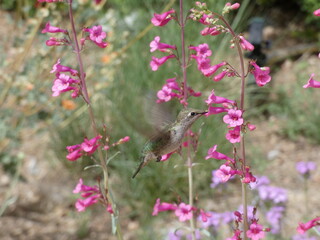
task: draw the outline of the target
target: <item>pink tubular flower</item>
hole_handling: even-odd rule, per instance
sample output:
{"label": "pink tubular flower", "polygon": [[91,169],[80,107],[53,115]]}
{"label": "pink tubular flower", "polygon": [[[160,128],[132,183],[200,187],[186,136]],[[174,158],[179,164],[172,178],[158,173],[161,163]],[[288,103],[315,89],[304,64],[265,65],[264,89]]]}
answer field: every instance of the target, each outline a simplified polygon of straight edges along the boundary
{"label": "pink tubular flower", "polygon": [[221,153],[216,151],[217,149],[217,145],[214,145],[213,147],[208,150],[208,154],[205,158],[206,160],[212,158],[220,160],[227,160],[233,162],[234,160],[227,156]]}
{"label": "pink tubular flower", "polygon": [[78,71],[69,67],[65,66],[60,64],[60,59],[58,59],[56,63],[53,66],[51,71],[50,72],[50,73],[54,73],[57,72],[55,73],[66,72],[70,72],[71,75],[76,76],[78,73]]}
{"label": "pink tubular flower", "polygon": [[215,95],[214,91],[213,89],[207,100],[205,101],[208,105],[212,104],[216,104],[229,103],[233,105],[235,104],[235,101],[225,98],[218,96]]}
{"label": "pink tubular flower", "polygon": [[255,178],[250,170],[250,168],[251,167],[247,166],[245,168],[245,173],[243,173],[243,175],[242,182],[245,183],[252,183],[256,182],[256,178]]}
{"label": "pink tubular flower", "polygon": [[176,207],[175,214],[178,218],[179,216],[179,221],[183,222],[189,220],[193,217],[193,207],[190,205],[186,204],[182,202],[182,204],[181,202],[177,208]]}
{"label": "pink tubular flower", "polygon": [[241,141],[241,135],[240,126],[238,126],[233,129],[228,131],[228,133],[226,134],[226,138],[230,143],[234,143],[233,144]]}
{"label": "pink tubular flower", "polygon": [[103,199],[99,189],[98,186],[88,186],[83,184],[83,180],[80,178],[78,183],[73,191],[74,194],[80,193],[81,197],[85,199],[77,199],[75,206],[79,213],[80,212],[85,211],[86,208],[98,202],[100,200],[98,199]]}
{"label": "pink tubular flower", "polygon": [[270,68],[268,67],[261,67],[261,68],[253,61],[251,61],[250,64],[255,68],[252,72],[253,76],[254,75],[257,85],[261,87],[262,86],[266,85],[267,83],[271,81],[271,76],[269,75],[270,71]]}
{"label": "pink tubular flower", "polygon": [[203,211],[205,210],[200,209],[200,214],[202,222],[207,222],[208,220],[208,216],[209,218],[213,215],[211,213],[207,212]]}
{"label": "pink tubular flower", "polygon": [[65,33],[65,35],[68,31],[67,30],[52,26],[51,24],[50,26],[50,22],[47,22],[44,29],[40,32],[43,33],[60,33],[58,32]]}
{"label": "pink tubular flower", "polygon": [[311,74],[310,79],[309,77],[308,83],[303,86],[303,88],[320,88],[320,82],[313,79],[313,78],[315,74]]}
{"label": "pink tubular flower", "polygon": [[229,109],[222,107],[214,107],[210,106],[208,110],[208,113],[206,114],[207,116],[215,114],[218,114],[224,112],[228,112]]}
{"label": "pink tubular flower", "polygon": [[213,36],[219,35],[221,32],[216,29],[218,28],[214,27],[207,27],[205,28],[200,32],[202,36],[210,35]]}
{"label": "pink tubular flower", "polygon": [[75,161],[81,157],[82,157],[83,153],[82,155],[81,149],[82,150],[79,144],[78,145],[68,146],[66,147],[69,153],[66,157],[69,161]]}
{"label": "pink tubular flower", "polygon": [[152,42],[151,40],[150,47],[150,52],[153,52],[157,50],[164,52],[168,51],[168,49],[176,49],[176,46],[175,45],[171,45],[163,43],[160,42],[160,36],[156,36]]}
{"label": "pink tubular flower", "polygon": [[256,240],[263,239],[265,237],[265,233],[263,229],[263,226],[255,222],[253,222],[250,226],[249,230],[246,233],[247,237],[251,238],[252,240]]}
{"label": "pink tubular flower", "polygon": [[175,56],[174,54],[170,54],[172,55],[165,56],[161,58],[157,58],[153,56],[152,57],[152,61],[150,62],[150,66],[153,71],[157,71],[159,67],[165,63],[168,59],[176,57]]}
{"label": "pink tubular flower", "polygon": [[225,7],[229,7],[230,9],[235,10],[239,8],[240,6],[240,4],[238,3],[231,4],[229,1],[228,3],[226,3]]}
{"label": "pink tubular flower", "polygon": [[303,234],[307,231],[315,226],[320,225],[320,217],[317,217],[305,223],[299,223],[299,226],[297,227],[297,231],[299,234]]}
{"label": "pink tubular flower", "polygon": [[[52,96],[55,97],[60,95],[61,93],[69,91],[73,91],[73,93],[79,93],[79,87],[76,85],[80,83],[79,82],[78,80],[70,78],[68,75],[58,73],[57,76],[57,77],[54,81],[52,88]],[[77,94],[75,97],[76,97],[79,95]]]}
{"label": "pink tubular flower", "polygon": [[99,135],[95,137],[89,140],[90,139],[84,138],[84,140],[82,144],[81,142],[81,147],[83,151],[87,153],[89,155],[93,154],[98,147],[99,145],[99,143],[97,143],[98,140],[102,138],[103,137]]}
{"label": "pink tubular flower", "polygon": [[173,9],[170,10],[162,14],[158,14],[154,13],[154,17],[151,20],[151,21],[154,26],[163,26],[167,24],[172,18],[173,20],[173,16],[170,15],[176,11]]}
{"label": "pink tubular flower", "polygon": [[247,126],[250,131],[254,131],[256,128],[256,126],[252,124],[248,123],[247,122]]}
{"label": "pink tubular flower", "polygon": [[221,63],[211,66],[207,68],[203,68],[199,70],[202,72],[204,76],[209,77],[215,73],[219,68],[227,64],[225,63],[227,62],[221,62]]}
{"label": "pink tubular flower", "polygon": [[229,124],[229,127],[233,127],[240,126],[243,124],[242,111],[240,110],[233,109],[229,109],[228,112],[228,114],[223,117],[223,121],[227,124]]}
{"label": "pink tubular flower", "polygon": [[214,75],[213,81],[216,81],[217,82],[223,79],[228,73],[229,72],[225,70],[223,71],[217,75],[215,77]]}
{"label": "pink tubular flower", "polygon": [[46,45],[49,46],[59,46],[64,44],[65,43],[60,40],[62,39],[53,38],[55,37],[50,37],[49,40],[46,41]]}
{"label": "pink tubular flower", "polygon": [[108,43],[103,41],[107,36],[106,32],[103,31],[101,25],[96,25],[98,26],[94,26],[91,28],[84,28],[83,31],[89,33],[89,37],[85,38],[86,39],[81,40],[81,44],[83,45],[85,40],[89,39],[90,40],[95,43],[98,47],[104,48],[108,46]]}
{"label": "pink tubular flower", "polygon": [[156,201],[156,204],[154,206],[152,215],[154,215],[152,216],[158,215],[159,212],[166,211],[170,211],[175,210],[177,209],[177,205],[175,204],[171,204],[166,202],[162,202],[161,204],[160,199],[159,197]]}
{"label": "pink tubular flower", "polygon": [[231,167],[224,164],[222,165],[221,165],[219,169],[215,172],[215,176],[221,180],[221,182],[225,183],[226,182],[235,174],[235,172]]}
{"label": "pink tubular flower", "polygon": [[314,15],[319,17],[320,15],[320,9],[318,9],[313,12]]}
{"label": "pink tubular flower", "polygon": [[241,240],[242,238],[241,237],[241,233],[242,231],[238,229],[235,229],[234,231],[234,235],[230,238],[225,239],[228,240]]}
{"label": "pink tubular flower", "polygon": [[200,57],[204,58],[208,57],[212,55],[212,52],[209,47],[207,43],[203,43],[205,44],[201,44],[197,46],[189,46],[189,49],[197,51],[196,52],[196,56],[202,56]]}
{"label": "pink tubular flower", "polygon": [[240,46],[245,50],[252,51],[254,50],[254,46],[242,36],[239,36],[240,42]]}

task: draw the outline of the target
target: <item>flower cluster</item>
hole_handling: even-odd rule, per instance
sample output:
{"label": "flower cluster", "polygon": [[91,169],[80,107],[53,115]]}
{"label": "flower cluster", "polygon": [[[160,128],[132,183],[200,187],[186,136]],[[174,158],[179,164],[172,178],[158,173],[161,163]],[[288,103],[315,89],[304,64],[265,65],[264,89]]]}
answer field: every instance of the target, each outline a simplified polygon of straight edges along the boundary
{"label": "flower cluster", "polygon": [[82,179],[79,179],[79,181],[73,191],[74,194],[80,193],[80,194],[82,198],[77,199],[75,206],[77,210],[77,211],[81,212],[86,210],[86,208],[100,201],[101,202],[105,204],[106,208],[107,211],[111,214],[113,214],[113,212],[111,204],[107,203],[100,190],[98,186],[92,186],[84,185]]}
{"label": "flower cluster", "polygon": [[67,146],[66,149],[67,149],[69,153],[66,157],[69,161],[75,161],[84,155],[91,155],[95,152],[99,145],[98,140],[99,140],[103,137],[99,135],[98,136],[91,139],[89,139],[85,138],[84,141],[80,144],[73,145],[71,146]]}
{"label": "flower cluster", "polygon": [[227,64],[225,63],[227,62],[222,62],[218,64],[214,65],[211,65],[211,61],[209,57],[212,55],[212,51],[209,48],[208,44],[204,43],[197,46],[190,46],[189,49],[192,50],[196,51],[196,54],[192,54],[191,57],[196,60],[198,68],[198,69],[204,76],[209,77],[213,75],[218,69]]}
{"label": "flower cluster", "polygon": [[179,204],[173,204],[165,202],[161,202],[159,198],[158,198],[154,206],[152,215],[154,216],[158,215],[159,212],[168,211],[174,211],[175,215],[178,217],[179,221],[184,222],[191,219],[193,217],[194,213],[199,212],[199,213],[201,217],[204,222],[207,221],[208,217],[211,217],[211,214],[203,211],[202,209],[198,209],[188,204],[186,204],[182,202]]}
{"label": "flower cluster", "polygon": [[306,162],[302,161],[301,162],[297,162],[296,165],[296,169],[303,177],[308,179],[309,178],[310,178],[311,171],[314,171],[317,167],[316,163],[311,161]]}
{"label": "flower cluster", "polygon": [[[175,98],[179,99],[182,104],[186,105],[185,101],[184,100],[184,86],[182,82],[179,86],[179,84],[176,80],[176,78],[166,79],[166,84],[163,85],[162,89],[157,92],[157,98],[158,96],[157,103],[167,102],[174,98]],[[201,96],[201,92],[196,92],[190,87],[189,86],[187,90],[188,96],[192,96],[197,97]]]}

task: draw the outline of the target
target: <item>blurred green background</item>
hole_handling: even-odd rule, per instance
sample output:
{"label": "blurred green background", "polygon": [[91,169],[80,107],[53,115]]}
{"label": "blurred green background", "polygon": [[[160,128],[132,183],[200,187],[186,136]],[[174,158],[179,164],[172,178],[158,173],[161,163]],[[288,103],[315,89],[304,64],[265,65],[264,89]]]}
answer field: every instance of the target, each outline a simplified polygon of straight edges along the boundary
{"label": "blurred green background", "polygon": [[[122,216],[124,222],[131,221],[138,224],[137,237],[130,239],[161,239],[162,233],[154,230],[157,218],[151,217],[152,207],[157,197],[167,202],[178,201],[178,196],[185,202],[188,198],[187,172],[182,159],[175,154],[169,161],[160,164],[152,163],[145,167],[135,181],[130,179],[137,164],[140,151],[152,128],[150,124],[150,102],[166,80],[180,74],[179,65],[172,60],[155,72],[151,71],[149,64],[152,54],[149,50],[149,44],[158,34],[163,42],[179,46],[180,36],[178,26],[173,23],[161,28],[150,27],[150,19],[154,12],[160,13],[166,7],[178,8],[178,1],[151,0],[147,1],[129,0],[115,0],[103,1],[99,4],[86,0],[73,1],[77,28],[99,24],[107,31],[110,44],[105,50],[97,49],[93,44],[87,46],[83,53],[85,71],[98,125],[105,125],[112,143],[122,137],[130,135],[131,141],[111,150],[110,155],[121,152],[117,157],[110,162],[110,173],[114,194],[120,209],[124,212]],[[100,173],[96,170],[82,171],[83,167],[91,164],[89,158],[70,163],[66,159],[66,146],[80,143],[84,136],[92,137],[86,106],[81,99],[70,100],[68,93],[56,98],[51,97],[51,88],[54,77],[50,72],[52,66],[58,58],[62,58],[62,64],[76,68],[74,55],[69,48],[61,47],[47,47],[44,42],[49,36],[40,33],[46,22],[64,28],[69,28],[67,9],[64,4],[42,4],[29,0],[3,0],[0,4],[0,15],[3,23],[0,27],[1,38],[0,43],[0,163],[2,170],[11,180],[3,194],[3,214],[11,202],[10,187],[21,181],[28,181],[28,173],[24,172],[24,163],[29,161],[28,156],[24,151],[26,142],[34,150],[36,158],[49,162],[49,166],[63,165],[62,170],[70,175],[70,186],[74,185],[80,176],[92,182]],[[311,144],[320,144],[319,110],[316,98],[319,94],[314,90],[302,91],[301,86],[307,81],[310,72],[304,71],[310,64],[307,58],[301,58],[302,54],[286,57],[295,63],[290,70],[297,77],[297,81],[286,84],[274,84],[263,89],[267,92],[267,101],[246,112],[252,122],[262,122],[276,117],[281,128],[278,132],[281,137],[295,141],[302,136]],[[247,31],[250,19],[257,16],[267,18],[267,24],[282,32],[274,37],[270,52],[286,47],[286,44],[312,43],[318,41],[320,21],[315,21],[311,14],[318,6],[317,0],[289,1],[254,1],[244,0],[239,11],[230,14],[229,19],[237,32]],[[212,160],[204,161],[208,149],[216,143],[219,147],[218,151],[232,155],[232,149],[224,137],[226,131],[222,126],[221,116],[200,119],[193,127],[196,132],[201,126],[200,145],[194,159],[199,165],[194,168],[195,192],[199,200],[197,204],[205,206],[206,201],[211,198],[214,190],[210,189],[211,171],[219,166],[220,162]],[[204,101],[214,87],[217,95],[239,100],[239,82],[234,80],[215,83],[200,75],[194,63],[188,69],[188,82],[194,90],[203,92],[202,98],[190,98],[189,103],[192,108],[206,109]],[[186,45],[196,45],[207,42],[213,51],[212,63],[217,63],[224,59],[234,62],[235,53],[227,47],[231,37],[222,35],[206,39],[200,35],[201,25],[188,21],[186,28]],[[248,155],[260,175],[267,165],[260,151],[248,145]],[[221,10],[227,1],[206,1],[210,9]],[[274,75],[280,70],[287,58],[283,57],[271,66]],[[167,104],[174,117],[181,108],[177,102]],[[79,231],[78,238],[87,238],[91,233]],[[193,8],[193,1],[186,1],[185,9]],[[67,201],[71,206],[74,200],[71,195]],[[43,139],[42,145],[32,141]],[[248,98],[248,106],[255,100]],[[287,16],[278,16],[286,10]],[[44,148],[38,155],[38,148]],[[154,238],[156,231],[160,236]]]}

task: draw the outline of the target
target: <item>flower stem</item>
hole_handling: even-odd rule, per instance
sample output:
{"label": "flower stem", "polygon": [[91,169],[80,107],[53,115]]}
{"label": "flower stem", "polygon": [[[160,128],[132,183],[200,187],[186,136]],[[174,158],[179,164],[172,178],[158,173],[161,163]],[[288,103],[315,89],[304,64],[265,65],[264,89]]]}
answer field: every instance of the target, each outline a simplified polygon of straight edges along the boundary
{"label": "flower stem", "polygon": [[[238,36],[233,30],[231,26],[225,19],[222,15],[215,13],[214,14],[222,21],[223,21],[226,26],[230,32],[234,40],[235,46],[236,46],[240,62],[240,76],[241,80],[240,101],[240,110],[244,111],[245,91],[245,72],[244,59]],[[243,216],[243,230],[244,234],[243,236],[243,240],[247,240],[246,231],[247,233],[248,227],[248,218],[247,207],[248,203],[247,196],[247,184],[242,182],[241,183],[242,194]],[[241,152],[242,168],[242,172],[245,173],[246,161],[245,146],[245,142],[244,135],[241,135],[240,148]]]}
{"label": "flower stem", "polygon": [[[99,134],[95,120],[94,114],[89,95],[87,90],[84,69],[79,44],[75,27],[73,14],[72,7],[72,0],[68,0],[69,10],[69,17],[71,25],[72,34],[74,42],[74,49],[79,67],[81,86],[81,92],[84,99],[88,106],[88,112],[91,122],[91,126],[93,130],[94,136],[98,136]],[[109,183],[108,170],[106,162],[103,156],[102,150],[99,146],[98,150],[98,154],[101,166],[103,170],[104,182],[103,180],[104,191],[106,195],[107,200],[110,202],[115,213],[117,213],[117,217],[112,214],[112,217],[118,218],[118,211],[109,191]],[[123,239],[120,224],[118,220],[116,222],[116,231],[118,239],[121,240]],[[105,157],[107,160],[107,155]]]}
{"label": "flower stem", "polygon": [[[179,20],[181,31],[181,68],[183,77],[184,97],[184,103],[187,103],[188,86],[187,85],[187,75],[186,70],[187,66],[186,61],[185,40],[185,22],[183,12],[183,0],[180,0],[180,10],[179,8],[180,13]],[[188,145],[187,150],[187,158],[188,176],[189,198],[189,205],[193,207],[193,183],[192,164],[192,160],[191,156],[190,145]],[[192,240],[196,240],[195,231],[195,227],[196,229],[194,218],[193,216],[190,220],[190,225]],[[190,138],[188,135],[187,139],[188,143]]]}

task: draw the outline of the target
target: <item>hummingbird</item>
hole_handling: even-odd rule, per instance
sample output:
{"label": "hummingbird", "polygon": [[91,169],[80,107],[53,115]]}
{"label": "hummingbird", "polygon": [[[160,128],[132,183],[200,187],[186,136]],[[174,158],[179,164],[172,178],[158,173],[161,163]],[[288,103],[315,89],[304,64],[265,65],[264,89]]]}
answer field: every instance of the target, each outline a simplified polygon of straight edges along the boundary
{"label": "hummingbird", "polygon": [[140,159],[141,161],[139,166],[135,172],[132,177],[133,178],[138,174],[141,169],[149,163],[152,159],[156,159],[158,163],[161,159],[163,155],[170,153],[176,150],[181,146],[183,138],[187,130],[191,127],[193,123],[203,115],[208,112],[190,108],[186,108],[181,110],[177,117],[176,121],[170,124],[162,130],[156,135],[147,141],[142,150]]}

